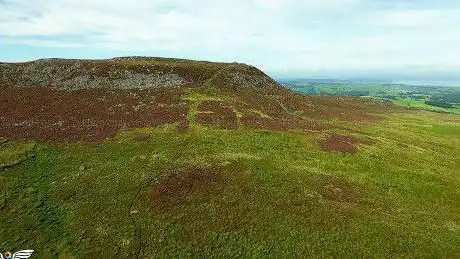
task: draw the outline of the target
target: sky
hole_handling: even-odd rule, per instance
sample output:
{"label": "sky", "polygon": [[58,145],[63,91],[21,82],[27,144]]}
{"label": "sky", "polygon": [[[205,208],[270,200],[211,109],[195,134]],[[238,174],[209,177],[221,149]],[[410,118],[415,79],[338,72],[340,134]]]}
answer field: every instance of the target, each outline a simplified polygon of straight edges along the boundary
{"label": "sky", "polygon": [[393,77],[397,79],[460,80],[460,0],[200,0],[0,0],[0,61],[13,62],[52,57],[71,58],[103,58],[134,55],[172,57],[204,60],[248,63],[258,67],[272,75],[280,77]]}

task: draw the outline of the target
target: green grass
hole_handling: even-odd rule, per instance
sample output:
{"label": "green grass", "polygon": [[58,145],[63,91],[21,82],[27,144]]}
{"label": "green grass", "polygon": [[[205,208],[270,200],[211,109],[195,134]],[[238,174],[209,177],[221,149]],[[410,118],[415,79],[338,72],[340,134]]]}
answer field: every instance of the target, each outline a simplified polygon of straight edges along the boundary
{"label": "green grass", "polygon": [[[318,142],[322,136],[298,132],[276,132],[242,129],[230,131],[207,128],[194,124],[187,133],[178,134],[174,125],[153,129],[138,129],[121,132],[117,137],[99,145],[37,143],[33,151],[36,156],[0,172],[1,203],[0,208],[0,245],[4,250],[35,249],[37,258],[107,258],[220,257],[379,257],[460,257],[460,174],[460,129],[458,116],[418,111],[392,115],[378,124],[354,126],[355,136],[373,139],[374,145],[359,145],[359,152],[355,155],[321,151]],[[200,182],[184,194],[172,185],[169,191],[173,202],[160,209],[151,198],[151,190],[167,181],[169,176],[189,168],[205,168],[218,173],[218,183]],[[28,144],[13,142],[18,148],[1,147],[2,157],[29,152]],[[132,138],[139,133],[152,135],[148,141],[136,142]],[[335,199],[328,194],[332,188],[348,199]]]}
{"label": "green grass", "polygon": [[414,100],[416,99],[410,98],[397,98],[392,102],[403,107],[408,108],[422,109],[424,110],[440,112],[451,113],[460,114],[460,107],[459,105],[455,105],[454,104],[452,108],[445,108],[429,105],[425,103],[426,99]]}
{"label": "green grass", "polygon": [[33,150],[35,146],[35,142],[31,141],[22,141],[10,142],[6,140],[0,140],[0,170],[6,167],[10,167],[18,164],[22,162],[31,156],[30,154]]}
{"label": "green grass", "polygon": [[[403,107],[411,109],[421,109],[429,111],[442,112],[447,113],[460,114],[460,87],[424,86],[405,85],[393,84],[371,83],[362,84],[362,83],[311,83],[288,82],[287,84],[295,91],[308,94],[321,95],[346,96],[365,96],[385,99]],[[427,104],[424,101],[443,100],[442,103],[448,103],[454,106],[451,108],[443,108]]]}

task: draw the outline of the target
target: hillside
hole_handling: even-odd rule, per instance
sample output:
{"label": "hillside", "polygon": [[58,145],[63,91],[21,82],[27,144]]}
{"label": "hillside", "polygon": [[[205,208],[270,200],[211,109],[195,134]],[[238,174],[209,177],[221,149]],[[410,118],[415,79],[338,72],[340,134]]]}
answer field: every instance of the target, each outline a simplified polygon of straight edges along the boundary
{"label": "hillside", "polygon": [[51,140],[77,140],[98,141],[114,135],[120,128],[135,128],[156,126],[173,123],[187,124],[191,122],[215,126],[221,128],[234,129],[242,126],[247,127],[280,130],[294,129],[307,130],[319,130],[331,127],[329,120],[333,118],[348,121],[365,121],[378,119],[376,115],[395,108],[390,105],[369,100],[342,97],[320,98],[309,97],[296,94],[284,88],[261,71],[245,64],[204,62],[172,59],[132,57],[107,60],[72,60],[50,59],[24,63],[2,64],[0,86],[0,103],[2,112],[0,134],[6,137],[29,137]]}
{"label": "hillside", "polygon": [[128,57],[106,60],[73,60],[51,59],[20,63],[0,63],[0,250],[35,249],[37,258],[133,258],[342,257],[431,257],[454,258],[460,256],[460,174],[460,119],[457,115],[408,110],[371,98],[303,95],[284,88],[257,68],[243,64],[140,57]]}

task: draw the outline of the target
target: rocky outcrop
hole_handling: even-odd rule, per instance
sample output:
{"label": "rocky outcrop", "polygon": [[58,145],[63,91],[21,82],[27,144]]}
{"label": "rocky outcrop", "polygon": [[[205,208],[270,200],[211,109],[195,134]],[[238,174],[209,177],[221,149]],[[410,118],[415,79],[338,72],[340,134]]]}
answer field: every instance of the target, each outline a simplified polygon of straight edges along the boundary
{"label": "rocky outcrop", "polygon": [[42,59],[30,62],[20,63],[0,63],[0,86],[21,87],[37,86],[73,90],[91,88],[114,88],[121,89],[144,88],[197,87],[203,86],[228,87],[279,88],[281,86],[261,71],[252,66],[236,63],[219,63],[178,59],[157,58],[149,57],[122,57],[105,60],[80,60],[58,59]]}
{"label": "rocky outcrop", "polygon": [[40,86],[69,89],[98,88],[103,88],[108,87],[125,89],[130,88],[149,88],[172,87],[182,86],[188,84],[187,80],[176,73],[168,73],[158,70],[153,70],[137,71],[122,62],[112,62],[72,60],[40,60],[33,62],[14,64],[2,64],[0,68],[1,80],[0,85],[25,87],[32,86]]}

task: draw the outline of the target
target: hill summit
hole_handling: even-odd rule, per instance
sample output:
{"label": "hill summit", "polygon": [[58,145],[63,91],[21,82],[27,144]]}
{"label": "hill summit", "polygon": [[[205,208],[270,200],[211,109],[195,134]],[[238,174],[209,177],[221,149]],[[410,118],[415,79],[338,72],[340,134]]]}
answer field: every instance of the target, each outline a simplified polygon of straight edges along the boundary
{"label": "hill summit", "polygon": [[22,63],[1,63],[1,71],[0,84],[6,86],[44,86],[65,89],[108,88],[118,88],[122,89],[145,88],[182,87],[217,86],[252,87],[265,87],[280,88],[278,84],[268,76],[253,66],[237,63],[222,63],[151,57],[120,57],[112,59],[100,60],[44,59]]}

